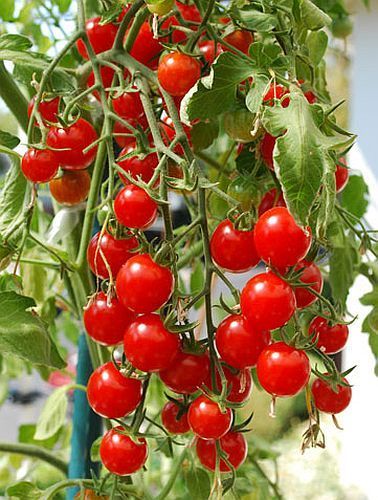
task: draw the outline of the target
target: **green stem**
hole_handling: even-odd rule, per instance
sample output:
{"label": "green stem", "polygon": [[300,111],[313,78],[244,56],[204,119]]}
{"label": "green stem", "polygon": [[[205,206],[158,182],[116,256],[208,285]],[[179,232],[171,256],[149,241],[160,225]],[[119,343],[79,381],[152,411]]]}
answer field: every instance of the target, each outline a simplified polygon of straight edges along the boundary
{"label": "green stem", "polygon": [[283,500],[283,497],[280,492],[276,483],[273,482],[268,476],[257,461],[256,459],[252,458],[251,457],[251,461],[255,467],[264,479],[268,482],[270,486],[273,490],[278,500]]}
{"label": "green stem", "polygon": [[144,4],[144,0],[136,0],[131,6],[125,15],[119,27],[114,43],[114,48],[120,50],[123,48],[124,38],[130,22],[138,11]]}
{"label": "green stem", "polygon": [[5,67],[4,63],[0,60],[0,96],[13,115],[14,115],[18,122],[25,132],[27,131],[28,123],[27,108],[28,104],[26,99],[16,84],[14,78],[10,75]]}
{"label": "green stem", "polygon": [[156,500],[162,500],[166,498],[170,492],[175,483],[177,477],[181,469],[182,464],[186,456],[187,452],[187,448],[185,448],[182,452],[180,456],[178,458],[175,464],[171,475],[168,481],[160,493],[156,498]]}
{"label": "green stem", "polygon": [[69,473],[68,472],[68,464],[63,460],[58,458],[55,453],[49,451],[41,447],[34,445],[29,444],[9,443],[0,443],[0,451],[7,453],[17,454],[24,455],[30,457],[39,459],[55,467],[61,471],[65,474]]}

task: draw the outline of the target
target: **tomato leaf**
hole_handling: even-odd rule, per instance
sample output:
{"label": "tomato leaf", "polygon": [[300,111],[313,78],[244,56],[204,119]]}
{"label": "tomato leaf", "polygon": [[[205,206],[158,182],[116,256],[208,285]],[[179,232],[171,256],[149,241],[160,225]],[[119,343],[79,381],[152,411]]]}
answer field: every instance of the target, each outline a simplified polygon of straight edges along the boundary
{"label": "tomato leaf", "polygon": [[309,53],[309,57],[311,61],[315,66],[319,65],[325,54],[328,44],[328,38],[327,34],[323,31],[315,31],[309,33],[306,43],[307,43]]}
{"label": "tomato leaf", "polygon": [[358,218],[362,218],[365,213],[369,203],[369,189],[361,175],[350,175],[348,183],[342,192],[341,199],[341,203],[347,210]]}
{"label": "tomato leaf", "polygon": [[190,133],[191,139],[192,144],[195,151],[200,151],[205,149],[209,147],[214,141],[218,137],[219,131],[219,120],[212,120],[208,123],[200,122],[195,124],[192,128]]}
{"label": "tomato leaf", "polygon": [[1,18],[5,21],[12,21],[13,19],[14,12],[15,8],[15,0],[1,0],[0,5],[0,18]]}
{"label": "tomato leaf", "polygon": [[185,475],[185,481],[186,487],[189,492],[191,498],[198,500],[206,500],[209,498],[210,490],[210,480],[207,472],[202,469],[196,467],[189,471]]}
{"label": "tomato leaf", "polygon": [[254,31],[264,32],[268,32],[272,30],[277,27],[278,21],[277,17],[271,14],[265,13],[255,9],[255,5],[251,5],[241,8],[234,7],[230,10],[232,17],[238,21],[247,28]]}
{"label": "tomato leaf", "polygon": [[43,496],[43,491],[38,488],[30,482],[24,481],[15,484],[8,487],[6,491],[9,498],[16,498],[26,500],[40,500]]}
{"label": "tomato leaf", "polygon": [[4,34],[0,36],[0,50],[4,50],[6,49],[11,50],[22,51],[26,51],[31,48],[33,44],[31,40],[27,37],[23,35],[15,34]]}
{"label": "tomato leaf", "polygon": [[20,142],[19,138],[5,131],[0,131],[0,144],[10,149],[14,149]]}
{"label": "tomato leaf", "polygon": [[267,91],[269,84],[269,79],[266,75],[262,74],[258,74],[254,76],[253,81],[249,90],[246,97],[246,105],[249,110],[253,113],[257,113],[263,101],[263,97]]}
{"label": "tomato leaf", "polygon": [[62,386],[54,391],[49,397],[46,402],[37,423],[34,438],[36,440],[46,440],[54,436],[65,423],[66,414],[68,403],[67,396],[67,392],[72,386]]}
{"label": "tomato leaf", "polygon": [[59,431],[49,438],[45,440],[36,440],[34,437],[36,430],[36,424],[24,424],[19,427],[18,432],[18,441],[21,443],[34,444],[48,449],[52,449],[57,442],[60,436]]}
{"label": "tomato leaf", "polygon": [[302,16],[303,21],[305,25],[309,30],[314,31],[321,29],[325,26],[329,26],[332,22],[331,17],[318,7],[310,0],[302,0],[300,4],[300,8]]}

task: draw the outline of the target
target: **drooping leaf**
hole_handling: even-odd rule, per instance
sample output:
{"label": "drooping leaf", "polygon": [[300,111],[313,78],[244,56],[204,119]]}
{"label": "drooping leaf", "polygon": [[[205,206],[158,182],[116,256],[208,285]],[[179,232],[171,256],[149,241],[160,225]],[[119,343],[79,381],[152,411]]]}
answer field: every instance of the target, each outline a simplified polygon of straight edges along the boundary
{"label": "drooping leaf", "polygon": [[312,63],[316,66],[320,63],[324,56],[328,45],[328,38],[327,34],[323,31],[314,31],[310,32],[307,38],[307,44],[309,52],[309,57]]}
{"label": "drooping leaf", "polygon": [[62,386],[54,391],[49,397],[46,402],[37,423],[34,438],[36,440],[47,440],[56,434],[65,423],[66,414],[68,402],[67,397],[67,386]]}
{"label": "drooping leaf", "polygon": [[192,144],[195,151],[200,151],[205,149],[209,147],[214,141],[218,137],[219,129],[219,120],[213,120],[207,123],[201,122],[196,123],[192,128],[190,135]]}
{"label": "drooping leaf", "polygon": [[302,0],[300,6],[303,21],[307,28],[313,31],[319,30],[325,26],[329,26],[332,22],[332,20],[330,16],[318,7],[310,0]]}
{"label": "drooping leaf", "polygon": [[19,51],[25,51],[31,48],[33,44],[31,40],[27,37],[23,35],[15,34],[11,34],[7,33],[0,36],[0,50],[6,50],[4,49]]}
{"label": "drooping leaf", "polygon": [[342,192],[341,199],[341,203],[347,210],[358,218],[362,218],[365,213],[369,203],[369,198],[368,200],[369,192],[368,187],[361,175],[351,175],[348,182],[346,186]]}
{"label": "drooping leaf", "polygon": [[254,76],[253,81],[249,90],[246,97],[246,105],[249,110],[253,113],[257,113],[263,101],[263,98],[266,92],[269,83],[269,79],[266,75],[262,74],[258,74]]}
{"label": "drooping leaf", "polygon": [[189,471],[185,475],[185,481],[186,487],[189,492],[191,498],[198,500],[206,500],[209,498],[210,490],[210,481],[208,473],[204,470],[196,467]]}
{"label": "drooping leaf", "polygon": [[14,149],[20,142],[19,138],[5,131],[0,131],[0,144],[10,149]]}
{"label": "drooping leaf", "polygon": [[257,10],[254,5],[249,5],[242,8],[238,8],[234,7],[231,11],[232,17],[237,20],[243,25],[247,28],[254,31],[265,32],[269,32],[277,27],[278,22],[278,18],[276,16]]}
{"label": "drooping leaf", "polygon": [[39,500],[43,497],[43,492],[32,483],[26,481],[22,481],[13,485],[12,485],[7,488],[7,492],[8,498],[12,498],[26,500]]}
{"label": "drooping leaf", "polygon": [[60,434],[58,431],[56,434],[45,440],[36,440],[34,437],[36,430],[36,424],[24,424],[19,427],[18,432],[18,441],[21,443],[34,444],[48,449],[52,449],[59,439]]}

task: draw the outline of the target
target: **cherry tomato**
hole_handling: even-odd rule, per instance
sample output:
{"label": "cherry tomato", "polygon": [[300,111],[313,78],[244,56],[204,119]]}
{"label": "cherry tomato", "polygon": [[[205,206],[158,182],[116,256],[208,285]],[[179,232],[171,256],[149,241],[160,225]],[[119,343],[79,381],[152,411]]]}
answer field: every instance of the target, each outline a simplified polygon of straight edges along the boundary
{"label": "cherry tomato", "polygon": [[186,394],[190,394],[195,392],[199,389],[206,379],[209,373],[210,365],[208,354],[206,353],[200,355],[187,353],[181,350],[180,350],[175,358],[167,369],[159,373],[161,379],[169,389],[177,393]]}
{"label": "cherry tomato", "polygon": [[[321,293],[323,286],[323,278],[321,273],[317,265],[312,262],[304,261],[300,261],[295,267],[295,272],[304,269],[299,279],[302,282],[306,284],[311,285],[311,289],[314,289],[316,292]],[[294,290],[297,306],[299,308],[303,308],[308,306],[314,303],[318,298],[312,293],[310,289],[299,287],[295,287]]]}
{"label": "cherry tomato", "polygon": [[[102,86],[105,89],[112,87],[113,80],[115,72],[113,68],[106,66],[100,66],[100,71]],[[88,77],[87,82],[86,84],[88,88],[92,87],[95,83],[95,78],[94,73],[95,72],[91,71]],[[93,92],[93,94],[97,100],[101,99],[99,92],[97,90]]]}
{"label": "cherry tomato", "polygon": [[317,98],[315,94],[310,90],[306,90],[307,85],[303,85],[305,84],[304,80],[298,80],[298,82],[301,86],[304,91],[304,94],[307,100],[310,104],[313,104],[317,102]]}
{"label": "cherry tomato", "polygon": [[263,160],[265,164],[269,169],[274,170],[274,164],[273,155],[276,142],[276,138],[268,133],[265,133],[260,143],[260,153]]}
{"label": "cherry tomato", "polygon": [[286,207],[277,207],[269,210],[262,215],[258,220],[254,229],[254,240],[257,253],[264,262],[275,267],[283,272],[289,266],[295,265],[305,257],[311,245],[311,229],[308,227],[306,231],[299,227]]}
{"label": "cherry tomato", "polygon": [[48,133],[46,142],[48,146],[59,151],[53,151],[60,165],[67,170],[79,170],[87,168],[93,161],[97,153],[97,145],[85,152],[82,151],[92,144],[98,138],[95,130],[91,124],[80,117],[74,124],[66,128],[52,127]]}
{"label": "cherry tomato", "polygon": [[121,476],[130,475],[143,467],[147,459],[148,453],[147,441],[143,438],[139,438],[133,439],[129,436],[125,434],[126,429],[120,426],[118,426],[106,432],[101,442],[100,449],[100,454],[101,460],[105,467],[112,473]]}
{"label": "cherry tomato", "polygon": [[[59,120],[56,119],[59,112],[60,97],[56,97],[48,100],[41,100],[39,105],[38,110],[44,122],[48,122],[55,123]],[[33,96],[28,105],[28,117],[30,118],[34,107],[36,96]]]}
{"label": "cherry tomato", "polygon": [[115,215],[119,223],[129,228],[146,229],[152,225],[155,221],[158,213],[158,205],[149,195],[145,190],[135,185],[130,184],[121,189],[117,195],[114,202],[114,209]]}
{"label": "cherry tomato", "polygon": [[353,31],[353,23],[350,17],[346,15],[341,15],[333,20],[331,28],[332,33],[334,37],[343,39],[349,36]]}
{"label": "cherry tomato", "polygon": [[211,65],[214,61],[223,51],[221,44],[217,43],[213,40],[204,40],[200,42],[199,42],[198,46],[200,51],[207,62]]}
{"label": "cherry tomato", "polygon": [[250,270],[258,264],[259,260],[255,247],[254,240],[254,231],[238,231],[234,226],[227,218],[219,224],[212,235],[210,243],[210,248],[212,257],[215,263],[222,268],[230,272],[244,272]]}
{"label": "cherry tomato", "polygon": [[[228,367],[223,365],[222,368],[227,381],[227,388],[229,392],[227,397],[227,401],[233,403],[242,403],[248,400],[252,391],[252,377],[249,369],[238,370],[234,372]],[[219,393],[222,389],[221,379],[218,371],[216,375],[217,384],[216,385]],[[210,372],[206,382],[206,386],[211,389],[214,389]]]}
{"label": "cherry tomato", "polygon": [[177,354],[179,349],[179,336],[168,331],[165,327],[159,315],[155,314],[145,314],[137,317],[133,323],[127,328],[124,338],[124,349],[126,357],[135,368],[145,372],[156,372],[167,369]]}
{"label": "cherry tomato", "polygon": [[86,330],[89,336],[97,342],[106,346],[112,346],[122,343],[125,331],[134,319],[136,315],[122,305],[116,297],[108,298],[103,292],[99,292],[88,303],[84,310],[83,319]]}
{"label": "cherry tomato", "polygon": [[[162,137],[165,144],[169,146],[176,136],[176,134],[172,119],[168,116],[164,116],[161,121],[160,125],[162,130]],[[182,125],[188,139],[190,146],[191,144],[191,128],[183,123]],[[182,156],[185,153],[181,144],[177,144],[173,151]],[[177,108],[180,109],[180,103]],[[177,98],[176,101],[177,104]],[[181,104],[181,99],[180,102]]]}
{"label": "cherry tomato", "polygon": [[341,351],[345,346],[347,342],[349,334],[348,326],[343,324],[335,324],[333,325],[325,318],[318,316],[311,321],[309,328],[309,333],[312,334],[317,333],[317,338],[316,347],[326,354],[335,354]]}
{"label": "cherry tomato", "polygon": [[[230,462],[234,469],[238,469],[246,459],[248,446],[245,438],[243,434],[239,432],[229,432],[220,438],[220,446],[222,450],[226,455],[229,462]],[[211,471],[215,471],[216,465],[216,444],[215,440],[198,439],[196,441],[196,449],[197,455],[202,465]],[[220,473],[230,472],[230,468],[222,458],[219,463]]]}
{"label": "cherry tomato", "polygon": [[[95,17],[87,20],[85,29],[90,43],[95,53],[97,54],[111,49],[113,45],[118,29],[116,25],[112,23],[101,24],[101,17]],[[82,39],[77,41],[77,48],[79,52],[84,59],[89,59],[88,54],[84,43]]]}
{"label": "cherry tomato", "polygon": [[240,206],[243,211],[249,211],[259,203],[260,199],[260,193],[257,186],[254,178],[247,176],[238,176],[230,183],[227,189],[227,194],[239,202]]}
{"label": "cherry tomato", "polygon": [[154,0],[150,2],[149,0],[146,0],[147,7],[150,12],[159,16],[163,16],[169,13],[172,9],[174,5],[175,1],[176,0],[157,0],[159,1]]}
{"label": "cherry tomato", "polygon": [[289,90],[281,84],[276,84],[272,83],[269,89],[265,95],[263,99],[264,103],[270,106],[275,106],[275,100],[280,100],[283,108],[287,108],[290,103],[290,98],[288,94],[290,94]]}
{"label": "cherry tomato", "polygon": [[290,286],[283,280],[271,272],[256,275],[248,281],[241,293],[241,302],[240,302],[242,313],[255,327],[261,330],[272,330],[284,326],[290,319],[295,312],[296,304],[294,292]]}
{"label": "cherry tomato", "polygon": [[230,315],[221,322],[217,329],[215,340],[217,349],[222,359],[228,364],[233,367],[240,369],[248,367],[255,367],[258,357],[262,351],[270,343],[270,334],[266,331],[257,331],[247,319],[240,315]]}
{"label": "cherry tomato", "polygon": [[112,100],[113,109],[115,113],[126,120],[137,120],[144,116],[144,109],[138,92],[125,92],[118,97]]}
{"label": "cherry tomato", "polygon": [[[119,122],[115,122],[113,129],[113,136],[118,145],[122,148],[129,146],[135,147],[135,137],[133,132],[131,128],[129,128]],[[135,128],[141,128],[142,130],[146,130],[148,126],[145,116],[141,116],[136,123],[136,121],[132,119],[128,119],[128,123]]]}
{"label": "cherry tomato", "polygon": [[258,213],[259,217],[267,211],[277,206],[282,207],[287,207],[283,197],[282,192],[278,193],[276,188],[272,188],[272,189],[266,192],[260,202],[258,209]]}
{"label": "cherry tomato", "polygon": [[[139,176],[142,181],[147,183],[150,181],[154,173],[154,171],[159,162],[158,157],[156,153],[152,153],[145,155],[141,154],[129,157],[122,160],[118,162],[119,167],[130,174],[134,179],[138,179]],[[119,157],[127,155],[133,152],[135,148],[135,145],[129,145],[124,148],[120,153]],[[126,177],[119,173],[121,179],[124,184],[130,184]]]}
{"label": "cherry tomato", "polygon": [[142,24],[140,29],[130,52],[131,56],[133,57],[138,61],[154,70],[158,67],[158,57],[163,48],[161,44],[158,39],[154,38],[154,35],[148,22]]}
{"label": "cherry tomato", "polygon": [[202,19],[200,13],[195,5],[191,5],[176,1],[176,5],[183,19],[189,22],[196,23],[200,23]]}
{"label": "cherry tomato", "polygon": [[[253,35],[249,31],[237,29],[228,35],[224,37],[224,41],[231,45],[240,51],[248,55],[250,46],[254,40]],[[231,50],[227,48],[229,47],[224,47],[225,50]]]}
{"label": "cherry tomato", "polygon": [[260,355],[257,364],[257,376],[260,383],[265,390],[274,396],[285,397],[293,396],[300,392],[305,386],[308,383],[311,371],[311,366],[308,357],[304,351],[296,349],[282,342],[277,342],[266,347]]}
{"label": "cherry tomato", "polygon": [[178,415],[180,411],[180,406],[172,401],[168,401],[163,407],[161,416],[163,425],[169,433],[174,434],[184,434],[189,432],[190,428],[188,422],[187,416],[187,412],[182,413],[182,414],[178,419]]}
{"label": "cherry tomato", "polygon": [[[351,401],[352,393],[351,387],[338,384],[334,390],[330,384],[318,377],[313,383],[311,388],[314,404],[317,409],[325,413],[337,414],[345,410]],[[344,377],[343,382],[348,383]]]}
{"label": "cherry tomato", "polygon": [[84,170],[79,171],[64,171],[62,175],[50,181],[49,186],[51,194],[56,201],[61,204],[71,206],[76,205],[86,200],[90,189],[91,178],[88,172]]}
{"label": "cherry tomato", "polygon": [[237,111],[228,112],[224,114],[224,127],[226,132],[230,137],[236,141],[246,143],[251,142],[252,138],[251,133],[254,127],[255,115],[246,109],[236,110]]}
{"label": "cherry tomato", "polygon": [[169,35],[162,37],[161,39],[163,43],[171,43],[178,44],[186,40],[187,36],[184,32],[178,29],[174,29],[174,26],[180,26],[180,23],[176,16],[170,16],[162,22],[161,27],[163,31],[168,31]]}
{"label": "cherry tomato", "polygon": [[136,379],[123,376],[112,362],[107,362],[95,370],[90,377],[87,386],[87,397],[90,405],[94,412],[105,418],[122,418],[134,411],[141,402],[143,390],[141,381]]}
{"label": "cherry tomato", "polygon": [[201,66],[198,60],[185,54],[178,52],[172,52],[162,57],[158,66],[158,79],[161,85],[167,92],[173,96],[183,96],[189,91],[200,78],[201,74]]}
{"label": "cherry tomato", "polygon": [[225,435],[231,428],[233,418],[231,410],[228,408],[223,412],[217,403],[203,395],[200,396],[191,403],[188,413],[188,419],[189,425],[193,433],[197,436],[204,439],[218,439]]}
{"label": "cherry tomato", "polygon": [[[348,182],[349,178],[349,169],[346,167],[342,165],[338,164],[336,167],[335,175],[336,185],[336,192],[339,193],[344,189]],[[340,162],[343,164],[347,164],[345,158],[340,158]]]}
{"label": "cherry tomato", "polygon": [[96,233],[91,240],[88,246],[87,253],[87,258],[89,266],[93,273],[100,278],[107,279],[109,278],[108,266],[112,273],[113,277],[116,277],[123,264],[129,259],[137,254],[131,250],[135,250],[138,246],[138,241],[134,236],[124,239],[115,239],[112,235],[105,231],[100,239],[100,232]]}
{"label": "cherry tomato", "polygon": [[24,155],[21,162],[21,168],[24,175],[27,179],[35,183],[42,183],[50,181],[57,173],[59,166],[58,160],[54,152],[47,149],[41,150],[33,148],[30,148]]}

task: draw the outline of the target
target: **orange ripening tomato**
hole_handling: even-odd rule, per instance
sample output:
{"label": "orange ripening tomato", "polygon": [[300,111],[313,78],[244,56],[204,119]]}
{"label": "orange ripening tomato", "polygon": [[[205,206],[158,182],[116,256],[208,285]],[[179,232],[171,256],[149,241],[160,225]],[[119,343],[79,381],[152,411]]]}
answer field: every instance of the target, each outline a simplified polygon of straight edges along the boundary
{"label": "orange ripening tomato", "polygon": [[70,206],[78,204],[84,201],[87,197],[89,192],[91,179],[89,173],[85,170],[78,171],[64,171],[62,175],[50,181],[49,185],[51,194],[56,201],[61,204]]}

